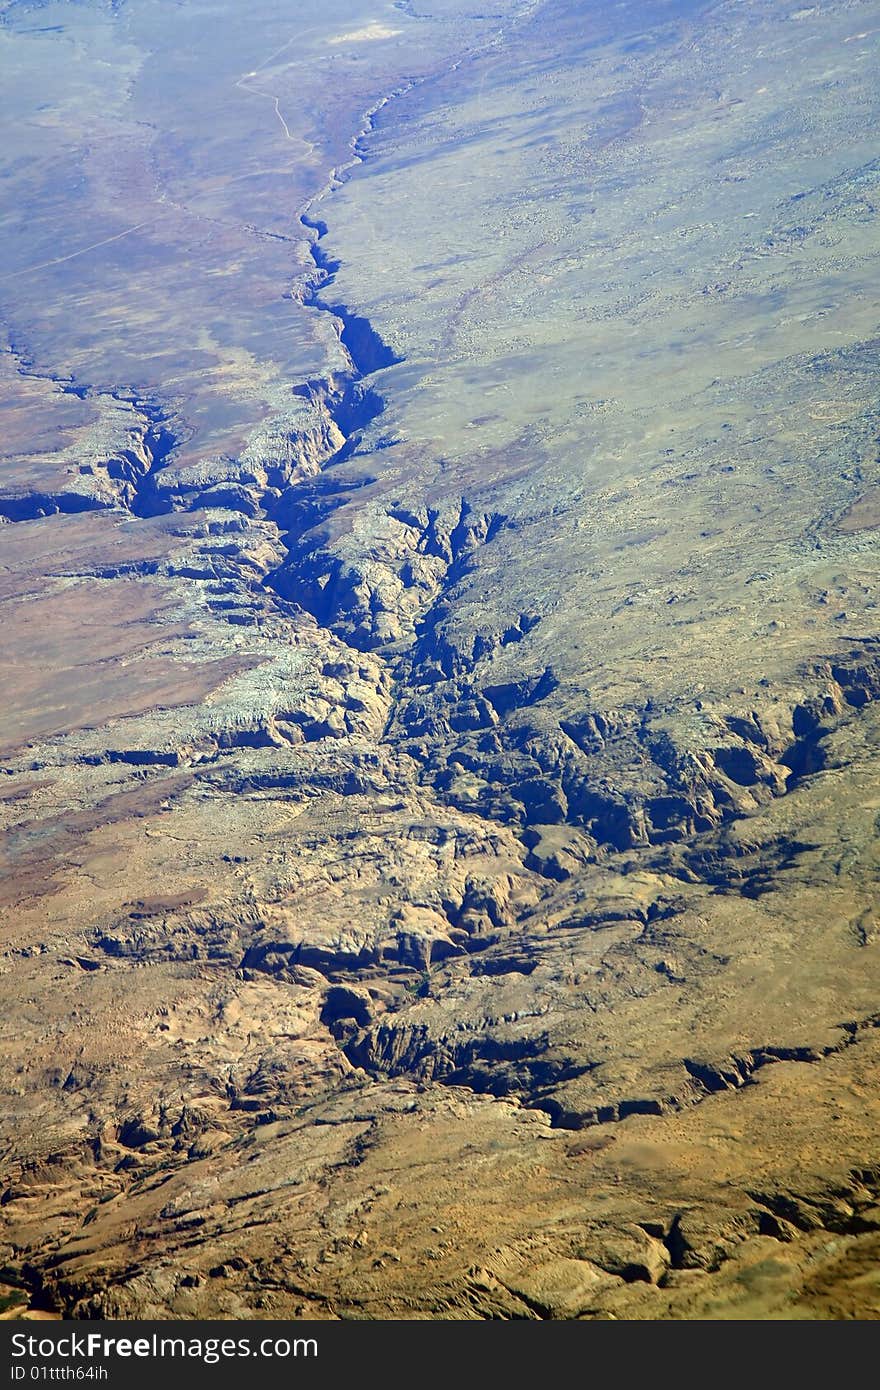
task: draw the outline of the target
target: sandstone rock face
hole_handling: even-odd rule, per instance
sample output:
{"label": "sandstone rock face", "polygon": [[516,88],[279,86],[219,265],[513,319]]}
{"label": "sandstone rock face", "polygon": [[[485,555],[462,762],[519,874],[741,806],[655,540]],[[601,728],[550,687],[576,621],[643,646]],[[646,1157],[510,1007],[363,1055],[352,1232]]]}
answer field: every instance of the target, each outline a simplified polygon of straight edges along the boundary
{"label": "sandstone rock face", "polygon": [[[38,34],[28,0],[3,12],[18,120],[5,157],[21,209],[5,225],[0,496],[3,877],[0,881],[0,1317],[45,1310],[79,1318],[876,1318],[880,1310],[879,637],[877,618],[876,154],[870,150],[880,9],[871,1],[596,6],[570,0],[503,0],[477,16],[460,0],[368,10],[357,0],[305,6],[301,17],[214,0],[196,73],[187,6],[54,6]],[[38,110],[33,75],[50,65],[54,95]]]}

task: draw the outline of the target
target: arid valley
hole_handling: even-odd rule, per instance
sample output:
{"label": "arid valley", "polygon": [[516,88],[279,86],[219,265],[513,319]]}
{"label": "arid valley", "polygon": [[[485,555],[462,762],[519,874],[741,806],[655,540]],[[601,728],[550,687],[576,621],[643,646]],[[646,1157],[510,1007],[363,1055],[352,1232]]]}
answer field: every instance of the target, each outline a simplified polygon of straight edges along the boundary
{"label": "arid valley", "polygon": [[880,91],[880,0],[490,0],[252,0],[0,0],[0,55],[5,77],[0,238],[0,790],[0,1314],[88,1319],[877,1319],[880,1315]]}

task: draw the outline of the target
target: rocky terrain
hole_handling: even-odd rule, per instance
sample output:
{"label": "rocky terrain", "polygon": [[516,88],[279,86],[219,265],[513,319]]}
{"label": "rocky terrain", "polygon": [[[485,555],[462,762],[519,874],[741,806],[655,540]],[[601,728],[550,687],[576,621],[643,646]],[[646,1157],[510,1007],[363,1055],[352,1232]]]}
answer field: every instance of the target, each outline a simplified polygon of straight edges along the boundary
{"label": "rocky terrain", "polygon": [[12,212],[1,230],[0,515],[3,873],[0,882],[0,1313],[3,1317],[873,1319],[880,1315],[880,739],[877,85],[880,4],[852,0],[799,8],[768,0],[659,0],[605,7],[578,0],[501,0],[486,13],[462,0],[248,7],[210,0],[202,18],[171,0],[0,3],[0,47],[16,81],[3,168]]}

